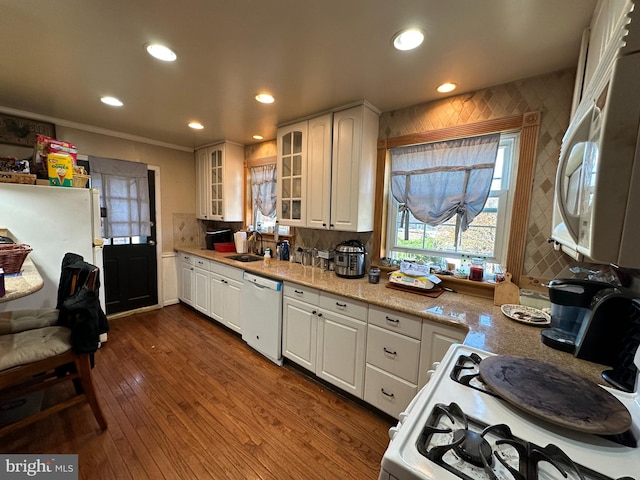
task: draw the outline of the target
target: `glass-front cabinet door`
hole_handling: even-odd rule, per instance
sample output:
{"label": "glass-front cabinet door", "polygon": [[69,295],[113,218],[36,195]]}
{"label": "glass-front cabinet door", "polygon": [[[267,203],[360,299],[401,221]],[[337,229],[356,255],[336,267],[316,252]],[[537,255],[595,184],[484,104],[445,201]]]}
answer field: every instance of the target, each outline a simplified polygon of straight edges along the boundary
{"label": "glass-front cabinet door", "polygon": [[279,129],[277,138],[278,158],[278,222],[283,225],[291,225],[304,226],[306,221],[305,217],[306,209],[306,181],[307,125],[305,121]]}
{"label": "glass-front cabinet door", "polygon": [[210,186],[211,190],[210,203],[210,219],[215,220],[221,220],[223,216],[223,152],[222,148],[214,148],[210,150],[210,175],[211,181]]}

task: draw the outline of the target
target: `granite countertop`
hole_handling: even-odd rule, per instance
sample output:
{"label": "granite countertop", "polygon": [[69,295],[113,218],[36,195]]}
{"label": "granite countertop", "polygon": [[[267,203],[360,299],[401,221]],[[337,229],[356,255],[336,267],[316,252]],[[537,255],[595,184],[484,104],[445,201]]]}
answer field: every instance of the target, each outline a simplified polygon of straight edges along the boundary
{"label": "granite countertop", "polygon": [[299,284],[421,317],[428,320],[467,331],[464,344],[497,354],[522,356],[550,363],[597,383],[604,383],[600,374],[606,367],[577,359],[571,354],[553,349],[542,344],[540,338],[540,327],[523,324],[510,319],[501,312],[500,307],[494,305],[492,300],[458,293],[443,292],[439,297],[433,298],[386,288],[387,279],[381,277],[380,284],[370,284],[367,278],[357,279],[338,278],[335,273],[293,263],[272,260],[268,267],[261,262],[241,262],[225,258],[235,254],[188,247],[178,247],[178,251],[210,259],[254,273]]}

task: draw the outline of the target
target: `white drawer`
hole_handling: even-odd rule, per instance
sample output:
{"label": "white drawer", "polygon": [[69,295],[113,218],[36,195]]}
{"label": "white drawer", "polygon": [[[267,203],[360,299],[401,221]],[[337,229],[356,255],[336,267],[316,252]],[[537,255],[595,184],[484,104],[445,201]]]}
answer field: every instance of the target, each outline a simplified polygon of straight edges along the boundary
{"label": "white drawer", "polygon": [[190,265],[193,265],[194,263],[194,256],[183,252],[180,252],[179,257],[181,262],[186,263]]}
{"label": "white drawer", "polygon": [[319,291],[313,288],[299,285],[294,283],[285,282],[283,292],[284,290],[284,296],[297,299],[313,305],[318,305],[319,301]]}
{"label": "white drawer", "polygon": [[391,331],[412,337],[419,340],[421,338],[422,324],[422,320],[418,317],[413,316],[398,312],[374,305],[369,305],[369,311],[368,322],[372,324]]}
{"label": "white drawer", "polygon": [[397,419],[417,393],[417,386],[383,371],[374,366],[367,364],[366,367],[364,397],[365,401]]}
{"label": "white drawer", "polygon": [[209,271],[211,262],[209,259],[201,258],[203,257],[194,256],[193,259],[193,264],[195,267],[203,269]]}
{"label": "white drawer", "polygon": [[338,295],[322,292],[320,295],[320,301],[319,306],[326,310],[344,315],[367,322],[368,304],[364,302],[343,297]]}
{"label": "white drawer", "polygon": [[420,341],[414,339],[409,337],[385,330],[369,323],[367,337],[367,347],[366,362],[415,384],[418,380],[418,371],[420,352]]}
{"label": "white drawer", "polygon": [[218,262],[212,261],[210,264],[210,271],[228,278],[236,280],[242,283],[243,279],[243,270],[241,269],[222,264]]}

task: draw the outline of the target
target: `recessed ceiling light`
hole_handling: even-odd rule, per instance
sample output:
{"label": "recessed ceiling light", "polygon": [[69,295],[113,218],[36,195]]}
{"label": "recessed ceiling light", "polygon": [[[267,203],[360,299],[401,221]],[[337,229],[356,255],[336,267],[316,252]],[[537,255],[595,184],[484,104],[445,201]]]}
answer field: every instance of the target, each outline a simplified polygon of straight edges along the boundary
{"label": "recessed ceiling light", "polygon": [[146,51],[152,56],[157,59],[168,62],[175,61],[177,56],[172,50],[165,46],[158,44],[147,44],[146,47]]}
{"label": "recessed ceiling light", "polygon": [[274,97],[272,95],[264,93],[260,93],[255,96],[255,98],[258,102],[263,103],[268,103],[266,104],[272,103],[275,101]]}
{"label": "recessed ceiling light", "polygon": [[118,107],[123,106],[123,102],[122,102],[118,99],[114,97],[109,96],[101,97],[101,101],[106,104],[111,106],[115,106]]}
{"label": "recessed ceiling light", "polygon": [[450,82],[446,82],[437,87],[437,91],[441,93],[447,93],[452,91],[456,89],[458,84]]}
{"label": "recessed ceiling light", "polygon": [[420,29],[414,28],[410,28],[401,31],[395,34],[393,38],[393,44],[396,49],[401,50],[410,50],[415,48],[419,46],[423,42],[424,38],[424,33]]}
{"label": "recessed ceiling light", "polygon": [[193,129],[200,130],[204,128],[204,127],[201,123],[193,121],[195,122],[189,122],[188,126]]}
{"label": "recessed ceiling light", "polygon": [[256,140],[263,140],[264,138],[263,136],[259,135],[253,135],[253,137],[252,138]]}

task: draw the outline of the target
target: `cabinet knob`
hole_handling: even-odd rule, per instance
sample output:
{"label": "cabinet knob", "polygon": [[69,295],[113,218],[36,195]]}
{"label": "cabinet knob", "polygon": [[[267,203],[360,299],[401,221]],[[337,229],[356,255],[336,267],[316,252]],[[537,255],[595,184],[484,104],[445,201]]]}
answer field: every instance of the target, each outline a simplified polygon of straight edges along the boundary
{"label": "cabinet knob", "polygon": [[317,313],[316,309],[315,311],[314,309],[311,313],[313,314],[311,315],[316,315]]}
{"label": "cabinet knob", "polygon": [[321,313],[316,314],[319,316],[317,317],[321,317],[324,315]]}

